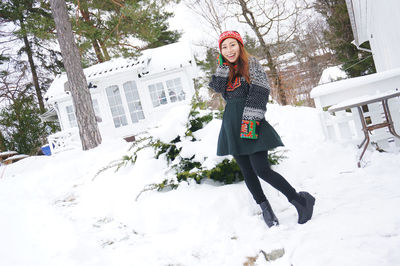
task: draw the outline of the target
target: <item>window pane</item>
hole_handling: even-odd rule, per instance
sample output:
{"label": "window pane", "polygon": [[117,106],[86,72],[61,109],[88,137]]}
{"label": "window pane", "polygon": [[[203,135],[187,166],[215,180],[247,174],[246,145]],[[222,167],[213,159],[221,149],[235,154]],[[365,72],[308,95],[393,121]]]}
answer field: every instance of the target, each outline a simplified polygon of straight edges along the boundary
{"label": "window pane", "polygon": [[150,85],[149,84],[149,88],[151,99],[152,99],[153,107],[155,107],[166,104],[168,103],[166,95],[163,84],[162,82]]}
{"label": "window pane", "polygon": [[[128,105],[130,115],[132,123],[136,123],[140,121],[138,120],[139,115],[137,114],[141,114],[140,117],[143,117],[139,119],[145,119],[144,118],[144,115],[139,96],[137,89],[137,86],[135,81],[129,81],[123,84],[123,85],[126,98]],[[150,90],[150,94],[155,93],[155,91],[151,91],[156,89],[154,88]]]}
{"label": "window pane", "polygon": [[170,80],[166,81],[166,83],[168,88],[173,87],[173,81],[171,80]]}
{"label": "window pane", "polygon": [[101,122],[102,120],[100,112],[99,105],[97,99],[93,99],[92,102],[93,102],[93,106],[96,117],[98,117],[100,120],[97,122]]}
{"label": "window pane", "polygon": [[167,101],[165,92],[163,88],[162,87],[162,91],[161,89],[156,92],[158,92],[158,96],[160,100],[160,103],[164,105],[165,104],[167,104]]}
{"label": "window pane", "polygon": [[113,118],[114,124],[114,125],[117,129],[118,127],[127,125],[127,122],[124,109],[122,105],[122,101],[120,93],[118,86],[113,85],[115,86],[106,87],[106,92],[110,108],[111,113]]}
{"label": "window pane", "polygon": [[71,104],[70,106],[66,106],[67,117],[68,117],[70,127],[72,128],[73,127],[77,127],[77,122],[73,106]]}
{"label": "window pane", "polygon": [[176,78],[176,79],[166,81],[169,97],[171,102],[180,101],[185,100],[185,94],[183,90],[183,88],[181,84],[181,80],[180,78]]}

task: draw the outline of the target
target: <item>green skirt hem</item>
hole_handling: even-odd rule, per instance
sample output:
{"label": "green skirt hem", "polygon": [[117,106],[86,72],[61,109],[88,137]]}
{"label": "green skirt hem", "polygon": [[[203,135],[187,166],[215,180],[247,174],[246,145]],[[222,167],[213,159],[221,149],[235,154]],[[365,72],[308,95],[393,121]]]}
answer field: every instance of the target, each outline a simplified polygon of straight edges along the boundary
{"label": "green skirt hem", "polygon": [[234,99],[228,99],[227,102],[224,113],[221,127],[218,139],[217,152],[217,156],[234,155],[246,155],[253,154],[257,152],[271,150],[277,147],[284,145],[280,137],[273,127],[264,119],[260,120],[259,131],[259,137],[256,139],[246,139],[240,138],[240,131],[243,111],[246,100],[245,98],[238,98]]}

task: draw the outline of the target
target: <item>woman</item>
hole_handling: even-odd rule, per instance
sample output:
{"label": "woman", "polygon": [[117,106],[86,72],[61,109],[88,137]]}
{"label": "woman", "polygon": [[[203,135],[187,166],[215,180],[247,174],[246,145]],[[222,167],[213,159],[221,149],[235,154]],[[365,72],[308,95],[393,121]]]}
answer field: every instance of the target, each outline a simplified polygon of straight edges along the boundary
{"label": "woman", "polygon": [[226,31],[221,34],[218,42],[220,51],[218,58],[218,67],[209,85],[212,89],[221,94],[226,101],[226,105],[218,141],[217,155],[222,156],[230,154],[234,157],[241,170],[248,188],[257,204],[259,204],[263,213],[264,220],[269,227],[280,224],[264,194],[258,176],[284,194],[290,203],[294,205],[298,213],[298,223],[303,224],[312,218],[315,198],[307,192],[297,192],[281,175],[270,168],[268,160],[268,150],[284,145],[279,136],[269,123],[264,118],[270,90],[266,74],[256,58],[250,56],[244,47],[243,41],[239,33],[235,31]]}

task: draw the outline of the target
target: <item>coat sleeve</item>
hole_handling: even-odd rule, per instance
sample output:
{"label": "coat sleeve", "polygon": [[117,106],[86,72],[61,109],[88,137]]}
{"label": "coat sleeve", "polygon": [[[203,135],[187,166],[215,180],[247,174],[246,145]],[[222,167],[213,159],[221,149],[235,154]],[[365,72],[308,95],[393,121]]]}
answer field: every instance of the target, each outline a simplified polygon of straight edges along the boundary
{"label": "coat sleeve", "polygon": [[225,65],[221,66],[218,66],[214,75],[212,75],[211,82],[209,83],[209,87],[211,87],[216,92],[224,94],[228,83],[229,71],[229,67]]}
{"label": "coat sleeve", "polygon": [[265,116],[266,109],[266,105],[268,101],[270,91],[270,87],[268,81],[266,73],[256,58],[252,57],[249,61],[250,83],[250,87],[248,95],[246,101],[243,113],[243,120],[254,120],[258,121],[262,120]]}

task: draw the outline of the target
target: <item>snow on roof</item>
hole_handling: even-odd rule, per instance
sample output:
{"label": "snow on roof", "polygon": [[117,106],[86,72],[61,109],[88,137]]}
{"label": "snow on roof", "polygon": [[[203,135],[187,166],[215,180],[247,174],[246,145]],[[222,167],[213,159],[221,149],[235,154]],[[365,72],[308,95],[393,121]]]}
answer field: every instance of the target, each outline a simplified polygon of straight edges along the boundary
{"label": "snow on roof", "polygon": [[368,75],[337,81],[317,86],[313,88],[310,94],[311,98],[315,98],[322,95],[325,95],[337,92],[351,89],[355,87],[359,87],[385,80],[390,79],[394,77],[400,77],[400,68],[396,68],[390,70]]}
{"label": "snow on roof", "polygon": [[[98,64],[89,67],[84,69],[84,73],[88,82],[95,80],[97,80],[123,72],[130,71],[136,71],[144,75],[158,73],[167,70],[178,68],[184,66],[190,65],[194,59],[191,50],[191,45],[187,42],[179,42],[142,51],[142,55],[136,59],[124,58],[117,58]],[[49,101],[53,100],[57,98],[66,96],[64,85],[67,81],[66,73],[63,73],[55,78],[45,95],[45,99]]]}
{"label": "snow on roof", "polygon": [[340,66],[333,66],[335,67],[330,67],[325,69],[322,73],[320,80],[318,84],[321,85],[327,83],[328,83],[339,80],[340,79],[344,79],[348,77],[345,71],[341,70]]}

